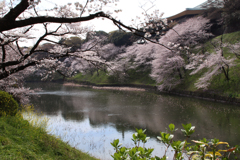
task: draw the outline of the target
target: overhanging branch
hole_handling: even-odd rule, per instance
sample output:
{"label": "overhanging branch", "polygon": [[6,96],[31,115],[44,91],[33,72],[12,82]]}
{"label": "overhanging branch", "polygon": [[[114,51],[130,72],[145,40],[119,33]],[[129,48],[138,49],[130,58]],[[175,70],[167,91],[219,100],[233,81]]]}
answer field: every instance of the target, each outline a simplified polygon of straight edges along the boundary
{"label": "overhanging branch", "polygon": [[32,61],[34,62],[31,62],[27,64],[20,66],[19,66],[8,71],[5,71],[0,74],[0,80],[5,78],[12,74],[16,73],[25,69],[31,66],[33,66],[37,64],[37,61]]}
{"label": "overhanging branch", "polygon": [[98,12],[94,14],[90,14],[89,16],[83,17],[70,18],[58,17],[53,17],[43,16],[27,18],[27,19],[14,21],[10,20],[4,18],[0,19],[1,26],[0,27],[0,32],[9,30],[13,29],[27,26],[31,25],[44,23],[48,22],[53,23],[72,23],[88,21],[94,19],[98,17],[107,17],[107,15],[103,12]]}

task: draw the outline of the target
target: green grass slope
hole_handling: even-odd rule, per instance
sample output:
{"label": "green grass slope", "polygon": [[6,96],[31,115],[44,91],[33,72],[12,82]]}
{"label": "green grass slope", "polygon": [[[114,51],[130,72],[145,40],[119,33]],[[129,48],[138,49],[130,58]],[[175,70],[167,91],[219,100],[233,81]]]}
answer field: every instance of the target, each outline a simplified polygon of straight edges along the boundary
{"label": "green grass slope", "polygon": [[143,85],[155,86],[156,82],[150,78],[149,73],[150,75],[150,70],[142,71],[137,71],[133,69],[129,70],[128,70],[126,74],[129,75],[124,80],[120,80],[118,79],[120,78],[109,75],[105,72],[100,70],[97,72],[96,71],[92,74],[88,74],[82,75],[84,74],[80,73],[73,77],[68,79],[69,81],[73,81],[79,83],[81,83],[86,82],[98,85],[109,85],[124,84]]}
{"label": "green grass slope", "polygon": [[0,159],[3,160],[10,160],[8,159],[14,160],[14,159],[18,160],[22,159],[43,160],[74,160],[78,159],[85,160],[96,160],[87,154],[69,146],[69,145],[63,142],[59,139],[46,133],[44,129],[30,125],[28,121],[23,119],[21,115],[15,116],[4,116],[0,117]]}
{"label": "green grass slope", "polygon": [[[223,72],[213,77],[209,86],[207,91],[218,95],[225,96],[232,98],[239,98],[240,96],[240,69],[239,71],[240,65],[240,59],[236,58],[234,62],[234,66],[230,67],[229,72],[229,79],[231,80],[226,80],[226,79]],[[183,80],[182,83],[175,88],[176,89],[187,91],[201,91],[201,88],[200,90],[196,88],[194,84],[195,84],[200,77],[208,70],[206,69],[205,69],[200,72],[194,75],[189,75],[190,71],[187,71]],[[223,43],[235,44],[240,42],[240,31],[236,32],[223,35]],[[209,53],[214,54],[214,49],[213,45],[209,42],[207,42],[203,45],[204,47],[204,51]],[[223,53],[225,58],[232,58],[236,56],[227,48],[223,48]],[[219,42],[221,38],[221,36],[219,36],[211,40],[213,42]],[[199,48],[199,49],[195,51],[196,53],[203,48]]]}
{"label": "green grass slope", "polygon": [[95,72],[92,74],[89,73],[89,74],[82,75],[84,74],[80,73],[79,73],[73,77],[69,78],[68,79],[68,80],[81,83],[85,82],[97,84],[107,84],[111,83],[108,78],[110,77],[103,71],[98,71],[100,72]]}

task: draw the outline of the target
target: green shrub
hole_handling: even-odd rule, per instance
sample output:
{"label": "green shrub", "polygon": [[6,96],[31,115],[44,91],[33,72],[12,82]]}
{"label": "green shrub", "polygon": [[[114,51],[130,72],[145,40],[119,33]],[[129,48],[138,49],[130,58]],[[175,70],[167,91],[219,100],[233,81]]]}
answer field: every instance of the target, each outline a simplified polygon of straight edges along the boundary
{"label": "green shrub", "polygon": [[0,116],[5,115],[9,115],[13,116],[16,115],[18,108],[18,103],[14,100],[12,96],[6,92],[2,91],[0,91]]}
{"label": "green shrub", "polygon": [[125,159],[132,160],[167,160],[167,153],[171,147],[172,154],[174,152],[173,159],[176,160],[222,160],[239,159],[240,151],[240,146],[230,147],[227,142],[218,141],[220,140],[215,138],[208,141],[205,137],[201,140],[192,140],[192,144],[188,141],[190,137],[195,131],[195,127],[191,123],[187,124],[182,124],[183,128],[185,128],[180,131],[185,135],[185,140],[181,141],[177,140],[178,141],[174,140],[174,133],[179,129],[176,129],[174,124],[170,124],[166,131],[167,132],[160,132],[160,136],[157,136],[157,138],[161,143],[165,145],[165,151],[161,158],[156,156],[154,157],[152,156],[153,148],[146,148],[145,145],[150,138],[145,133],[146,130],[136,129],[137,132],[132,135],[132,140],[135,146],[131,148],[127,148],[123,146],[119,143],[119,139],[115,139],[111,144],[116,152],[112,156],[116,160],[127,160]]}

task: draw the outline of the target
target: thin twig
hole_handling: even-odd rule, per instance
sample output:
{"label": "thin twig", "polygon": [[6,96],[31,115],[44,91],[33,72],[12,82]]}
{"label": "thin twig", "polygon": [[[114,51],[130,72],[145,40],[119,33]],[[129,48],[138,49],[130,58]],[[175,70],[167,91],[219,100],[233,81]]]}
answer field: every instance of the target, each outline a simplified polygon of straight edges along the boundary
{"label": "thin twig", "polygon": [[84,7],[83,8],[83,9],[80,14],[80,17],[82,17],[82,15],[84,12],[85,8],[86,8],[89,1],[90,0],[87,0],[87,1]]}

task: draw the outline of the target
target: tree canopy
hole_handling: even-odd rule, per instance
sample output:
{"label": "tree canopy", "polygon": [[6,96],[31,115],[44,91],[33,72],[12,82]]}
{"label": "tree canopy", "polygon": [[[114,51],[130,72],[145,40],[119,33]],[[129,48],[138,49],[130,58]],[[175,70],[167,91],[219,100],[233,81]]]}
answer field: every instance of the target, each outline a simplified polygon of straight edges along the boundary
{"label": "tree canopy", "polygon": [[[52,40],[52,36],[59,37],[70,35],[88,34],[92,32],[92,30],[88,28],[81,25],[83,22],[92,20],[99,17],[108,19],[121,29],[125,29],[136,34],[139,33],[137,28],[127,26],[112,17],[109,13],[107,14],[101,11],[102,6],[107,5],[109,1],[101,0],[97,1],[87,0],[85,4],[81,4],[77,2],[73,4],[68,4],[64,6],[57,6],[52,9],[44,11],[43,13],[38,10],[36,6],[40,3],[40,0],[19,0],[14,2],[14,4],[3,1],[1,4],[0,31],[0,45],[2,49],[1,51],[2,57],[0,65],[1,72],[0,75],[0,79],[6,78],[10,75],[23,70],[28,67],[37,65],[41,61],[33,59],[32,56],[35,52],[40,52],[39,47],[42,42],[46,42],[55,43],[55,48],[57,47],[56,45],[65,45]],[[24,41],[28,41],[34,38],[37,38],[37,39],[31,48],[27,50],[22,51],[24,50],[19,46],[19,42]],[[65,53],[57,53],[55,49],[54,56],[50,57],[56,59],[64,57],[79,57],[76,53],[74,54],[67,51],[67,49]],[[33,30],[36,24],[41,24],[43,29],[46,31],[40,37],[36,37]],[[91,50],[94,45],[84,49],[84,51]],[[163,26],[164,24],[160,17],[159,21]],[[51,23],[58,24],[58,26],[52,26]],[[14,56],[10,55],[15,54],[15,58],[10,58]],[[98,12],[93,13],[92,14],[93,10]],[[115,12],[119,12],[119,10],[115,10]],[[114,0],[113,3],[117,3]],[[129,33],[124,36],[128,36]],[[94,41],[95,43],[100,41]],[[72,53],[75,49],[71,51]],[[81,58],[85,57],[80,56]]]}
{"label": "tree canopy", "polygon": [[133,36],[135,35],[130,32],[125,32],[117,30],[118,31],[114,31],[110,32],[109,37],[109,41],[115,45],[117,46],[121,46],[126,45],[124,46],[132,45],[133,41],[137,39]]}
{"label": "tree canopy", "polygon": [[[137,69],[151,71],[151,76],[158,84],[160,89],[168,89],[180,83],[186,74],[186,70],[192,70],[191,74],[195,74],[205,68],[210,68],[208,72],[200,79],[196,87],[201,88],[206,88],[208,83],[213,75],[219,74],[221,70],[229,81],[228,71],[232,65],[233,59],[228,59],[223,56],[223,45],[222,40],[216,49],[216,53],[209,55],[203,51],[192,55],[191,50],[194,46],[204,42],[213,36],[209,31],[211,26],[210,20],[201,16],[194,17],[183,22],[175,25],[171,29],[167,24],[167,20],[162,18],[158,11],[154,11],[153,14],[148,14],[148,9],[144,10],[143,15],[145,20],[131,26],[128,26],[117,20],[108,12],[103,12],[102,7],[108,4],[109,0],[86,0],[84,4],[76,3],[63,6],[59,6],[43,11],[39,10],[38,5],[40,0],[16,0],[12,3],[0,2],[0,21],[2,25],[0,27],[0,85],[1,89],[13,94],[17,93],[20,97],[25,94],[32,92],[22,86],[23,76],[33,73],[42,77],[42,79],[51,79],[57,73],[64,77],[70,77],[80,73],[93,72],[102,69],[110,75],[116,74],[120,79],[126,78],[130,70]],[[84,22],[93,20],[97,18],[104,18],[109,20],[115,24],[118,30],[108,33],[101,31],[94,31],[91,27],[83,25]],[[134,43],[137,39],[136,36],[142,37],[141,40],[146,40],[153,43],[146,43],[142,44]],[[32,42],[32,46],[28,47],[23,47],[19,45],[22,41],[26,43]]]}
{"label": "tree canopy", "polygon": [[[139,35],[148,40],[158,44],[163,45],[149,38],[151,34],[148,30],[143,31],[138,28],[149,28],[152,22],[157,23],[161,26],[166,26],[165,21],[161,16],[157,10],[154,14],[149,14],[146,9],[143,15],[146,19],[138,23],[135,27],[126,25],[112,17],[112,12],[101,9],[105,6],[117,3],[118,0],[109,1],[107,0],[87,0],[83,3],[75,2],[74,4],[70,3],[63,6],[56,5],[54,8],[42,10],[38,7],[41,2],[40,0],[5,0],[0,3],[0,78],[0,87],[4,90],[10,93],[17,93],[21,96],[30,92],[30,90],[23,87],[22,82],[24,76],[34,72],[45,79],[53,74],[57,72],[65,77],[72,76],[82,70],[90,69],[94,67],[99,68],[102,66],[109,66],[110,64],[105,58],[109,60],[113,56],[103,55],[104,50],[110,50],[106,48],[102,48],[103,42],[109,35],[104,32],[94,32],[91,27],[83,25],[84,22],[99,18],[107,19],[114,23],[118,29],[128,33],[120,33],[121,38],[112,40],[117,45],[127,45],[131,44],[130,35],[134,34]],[[23,47],[19,44],[23,42],[33,44],[29,47]],[[86,41],[82,41],[80,37],[87,36]],[[121,9],[113,9],[113,12],[118,13]],[[128,39],[127,43],[122,41],[123,38]],[[118,54],[119,52],[114,53],[114,55]]]}

